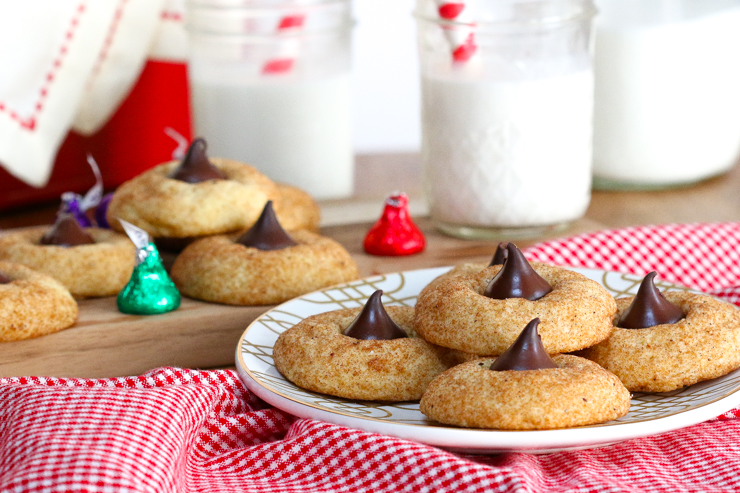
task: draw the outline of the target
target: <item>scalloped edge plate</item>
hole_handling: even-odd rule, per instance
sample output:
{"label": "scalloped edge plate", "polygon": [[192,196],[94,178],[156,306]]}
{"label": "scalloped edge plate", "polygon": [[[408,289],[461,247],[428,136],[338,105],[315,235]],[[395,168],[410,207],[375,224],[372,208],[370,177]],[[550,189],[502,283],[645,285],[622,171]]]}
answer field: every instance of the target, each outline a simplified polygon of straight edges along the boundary
{"label": "scalloped edge plate", "polygon": [[[277,371],[272,360],[272,348],[279,334],[310,315],[343,308],[361,307],[376,289],[384,290],[383,303],[388,306],[413,306],[420,291],[433,279],[451,268],[443,267],[395,273],[367,278],[313,292],[286,302],[266,312],[251,323],[242,334],[236,349],[236,365],[238,374],[249,390],[268,403],[295,416],[325,421],[370,432],[380,433],[462,452],[479,453],[519,452],[542,453],[598,447],[634,438],[650,436],[685,427],[710,419],[740,405],[740,369],[718,378],[668,393],[634,393],[629,414],[616,420],[597,425],[565,429],[537,431],[507,431],[468,429],[444,425],[427,419],[418,409],[418,402],[388,403],[355,401],[307,391],[292,384]],[[615,272],[577,268],[570,268],[600,283],[616,297],[635,294],[643,277]],[[680,286],[659,281],[658,286],[664,290],[688,290]]]}

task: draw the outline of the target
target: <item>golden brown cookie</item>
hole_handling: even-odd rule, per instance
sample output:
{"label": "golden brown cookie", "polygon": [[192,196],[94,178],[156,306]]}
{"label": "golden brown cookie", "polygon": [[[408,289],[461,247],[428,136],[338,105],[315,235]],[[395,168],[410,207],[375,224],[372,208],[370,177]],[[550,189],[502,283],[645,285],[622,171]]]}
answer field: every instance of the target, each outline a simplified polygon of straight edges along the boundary
{"label": "golden brown cookie", "polygon": [[[664,392],[673,390],[705,380],[718,377],[740,367],[740,312],[735,306],[709,296],[685,292],[665,292],[665,298],[682,309],[686,317],[674,324],[665,324],[639,329],[627,329],[615,327],[608,339],[577,354],[594,361],[618,376],[630,391],[653,392]],[[633,301],[633,297],[617,299],[618,310],[614,320],[614,324]]]}
{"label": "golden brown cookie", "polygon": [[0,237],[0,259],[25,265],[33,269],[51,276],[63,284],[76,297],[99,297],[115,295],[124,287],[131,277],[135,261],[135,248],[127,236],[110,230],[95,228],[84,228],[95,240],[94,244],[67,247],[52,245],[39,245],[41,238],[50,226],[40,226],[6,234]]}
{"label": "golden brown cookie", "polygon": [[153,237],[181,238],[217,234],[236,231],[250,226],[259,216],[267,200],[278,200],[280,193],[276,185],[253,167],[233,160],[210,157],[210,162],[228,177],[224,180],[210,180],[197,183],[189,183],[169,178],[169,174],[178,167],[180,161],[172,161],[155,167],[122,184],[113,195],[107,213],[108,222],[119,231],[124,231],[117,219],[123,219],[145,230]]}
{"label": "golden brown cookie", "polygon": [[421,291],[416,306],[415,329],[423,338],[438,345],[480,355],[499,355],[513,343],[523,327],[532,319],[538,318],[542,321],[538,329],[548,354],[566,353],[591,346],[605,339],[612,331],[612,318],[616,309],[615,301],[609,292],[597,283],[576,272],[561,267],[532,263],[534,270],[552,286],[552,291],[536,301],[521,298],[491,299],[482,294],[489,283],[502,267],[497,265],[485,268],[479,272],[465,275],[448,275]]}
{"label": "golden brown cookie", "polygon": [[434,377],[457,362],[452,352],[435,346],[417,337],[412,327],[413,307],[387,307],[386,311],[397,325],[407,333],[410,337],[388,340],[360,340],[342,334],[360,312],[361,308],[332,311],[308,317],[280,335],[273,348],[273,355],[278,371],[295,384],[306,389],[349,399],[395,401],[417,400]]}
{"label": "golden brown cookie", "polygon": [[281,225],[288,230],[304,229],[317,233],[319,230],[321,215],[321,211],[319,206],[308,193],[296,187],[285,184],[278,183],[277,185],[280,195],[275,204],[275,211]]}
{"label": "golden brown cookie", "polygon": [[574,427],[604,422],[623,416],[629,411],[630,395],[618,378],[591,361],[571,355],[557,355],[552,358],[559,368],[519,371],[494,371],[489,369],[495,358],[478,359],[454,367],[444,372],[432,381],[421,399],[420,411],[431,418],[442,423],[466,427],[512,430],[541,430]]}
{"label": "golden brown cookie", "polygon": [[236,243],[235,236],[219,235],[198,240],[187,247],[176,259],[170,274],[182,294],[197,299],[235,305],[266,305],[279,303],[300,295],[328,286],[356,279],[358,275],[357,266],[347,251],[338,243],[331,239],[303,230],[289,232],[297,246],[276,250],[263,251]]}
{"label": "golden brown cookie", "polygon": [[0,261],[0,273],[11,282],[0,284],[0,342],[15,341],[37,337],[56,332],[69,327],[74,324],[78,314],[77,304],[67,289],[60,283],[51,277],[19,264]]}

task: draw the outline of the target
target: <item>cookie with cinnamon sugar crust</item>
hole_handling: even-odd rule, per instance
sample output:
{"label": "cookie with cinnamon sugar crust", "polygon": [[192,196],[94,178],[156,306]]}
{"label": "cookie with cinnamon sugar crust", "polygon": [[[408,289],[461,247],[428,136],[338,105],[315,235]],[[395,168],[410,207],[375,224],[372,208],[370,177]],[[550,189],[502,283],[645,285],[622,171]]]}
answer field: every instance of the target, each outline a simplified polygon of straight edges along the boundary
{"label": "cookie with cinnamon sugar crust", "polygon": [[605,339],[613,331],[612,318],[616,310],[614,298],[605,288],[581,274],[562,267],[533,263],[532,268],[552,287],[552,291],[534,301],[521,298],[493,299],[483,295],[487,286],[501,269],[500,265],[490,266],[476,272],[477,266],[470,264],[458,275],[440,276],[421,292],[416,303],[415,330],[425,339],[435,344],[479,355],[499,355],[515,341],[524,326],[533,318],[540,318],[539,332],[546,350],[550,354],[571,352],[591,346]]}
{"label": "cookie with cinnamon sugar crust", "polygon": [[431,344],[418,337],[413,328],[413,308],[392,306],[385,309],[391,318],[409,337],[387,340],[361,340],[343,334],[362,309],[358,308],[337,310],[308,317],[280,335],[273,348],[273,355],[276,367],[281,374],[300,387],[313,391],[350,399],[390,401],[401,401],[418,400],[434,377],[459,361],[460,354]]}
{"label": "cookie with cinnamon sugar crust", "polygon": [[485,358],[473,360],[454,367],[441,374],[432,381],[421,399],[420,412],[439,422],[465,427],[508,430],[541,430],[565,428],[599,423],[615,419],[626,414],[630,406],[630,394],[616,376],[589,360],[571,355],[557,355],[552,357],[558,368],[518,371],[494,371],[489,368],[496,358]]}
{"label": "cookie with cinnamon sugar crust", "polygon": [[266,305],[279,303],[300,295],[332,285],[350,281],[359,277],[356,264],[344,247],[332,239],[304,230],[288,232],[297,245],[275,250],[262,250],[237,243],[238,235],[216,235],[198,240],[186,247],[175,260],[171,270],[171,276],[181,293],[191,298],[220,303],[236,305]]}
{"label": "cookie with cinnamon sugar crust", "polygon": [[51,277],[19,264],[0,261],[0,273],[9,279],[9,283],[0,283],[0,342],[9,342],[33,338],[60,331],[73,325],[78,315],[78,306],[71,294],[63,285]]}
{"label": "cookie with cinnamon sugar crust", "polygon": [[48,226],[38,226],[0,235],[0,260],[21,264],[48,275],[60,282],[77,298],[115,296],[130,279],[135,263],[135,247],[126,235],[109,230],[97,228],[84,228],[95,239],[95,243],[68,247],[62,246],[40,244],[41,238],[52,227]]}
{"label": "cookie with cinnamon sugar crust", "polygon": [[636,329],[615,327],[618,321],[635,297],[617,298],[618,310],[614,318],[615,328],[607,339],[578,353],[616,374],[630,391],[651,392],[667,392],[705,380],[722,376],[740,366],[740,310],[735,306],[707,295],[676,291],[662,293],[666,299],[680,308],[685,314],[684,318],[675,323]]}

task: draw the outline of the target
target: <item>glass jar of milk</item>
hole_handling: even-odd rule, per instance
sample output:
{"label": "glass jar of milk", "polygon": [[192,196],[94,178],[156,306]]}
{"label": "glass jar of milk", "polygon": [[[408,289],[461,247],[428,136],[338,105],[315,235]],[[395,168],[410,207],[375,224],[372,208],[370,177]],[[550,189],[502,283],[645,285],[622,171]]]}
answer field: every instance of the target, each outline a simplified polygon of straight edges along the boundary
{"label": "glass jar of milk", "polygon": [[188,67],[195,133],[208,141],[210,155],[238,160],[253,165],[273,180],[302,188],[318,200],[352,195],[354,162],[351,128],[350,36],[353,23],[349,0],[190,0],[187,12],[190,52]]}
{"label": "glass jar of milk", "polygon": [[736,163],[740,152],[740,0],[597,0],[595,56],[594,185],[599,188],[626,189],[655,189],[688,184],[723,173]]}
{"label": "glass jar of milk", "polygon": [[591,0],[498,0],[491,2],[458,1],[450,4],[432,0],[417,0],[416,16],[422,81],[422,157],[425,184],[432,220],[441,231],[458,237],[487,238],[529,236],[562,227],[584,215],[590,200],[592,149],[593,80],[591,44],[591,24],[595,11]]}

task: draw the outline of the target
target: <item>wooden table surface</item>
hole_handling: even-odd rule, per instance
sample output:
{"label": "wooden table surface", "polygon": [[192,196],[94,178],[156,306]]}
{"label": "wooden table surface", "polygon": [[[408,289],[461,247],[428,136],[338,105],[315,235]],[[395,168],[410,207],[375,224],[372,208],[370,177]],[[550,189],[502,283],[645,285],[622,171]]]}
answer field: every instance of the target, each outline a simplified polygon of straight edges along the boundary
{"label": "wooden table surface", "polygon": [[[167,365],[205,368],[231,365],[237,341],[247,324],[270,307],[228,307],[186,300],[182,310],[158,317],[156,327],[148,318],[124,316],[115,310],[115,299],[82,301],[79,327],[34,340],[0,344],[0,375],[42,375],[94,377],[135,374],[157,366]],[[358,156],[356,171],[356,194],[350,199],[321,202],[323,219],[321,232],[343,244],[356,260],[362,276],[470,262],[488,262],[498,241],[461,240],[438,233],[425,215],[426,205],[423,197],[418,154],[382,156]],[[521,248],[546,239],[605,229],[650,224],[740,221],[740,167],[735,166],[731,171],[721,176],[684,188],[650,192],[594,191],[586,216],[562,231],[546,236],[514,240]],[[362,248],[362,239],[382,210],[384,197],[396,190],[402,190],[409,194],[413,219],[426,235],[428,248],[420,254],[404,257],[376,257],[365,254]],[[58,204],[47,204],[0,213],[0,230],[52,222]],[[189,327],[183,320],[194,321]],[[206,333],[205,326],[213,326]],[[219,320],[216,325],[208,320]]]}

